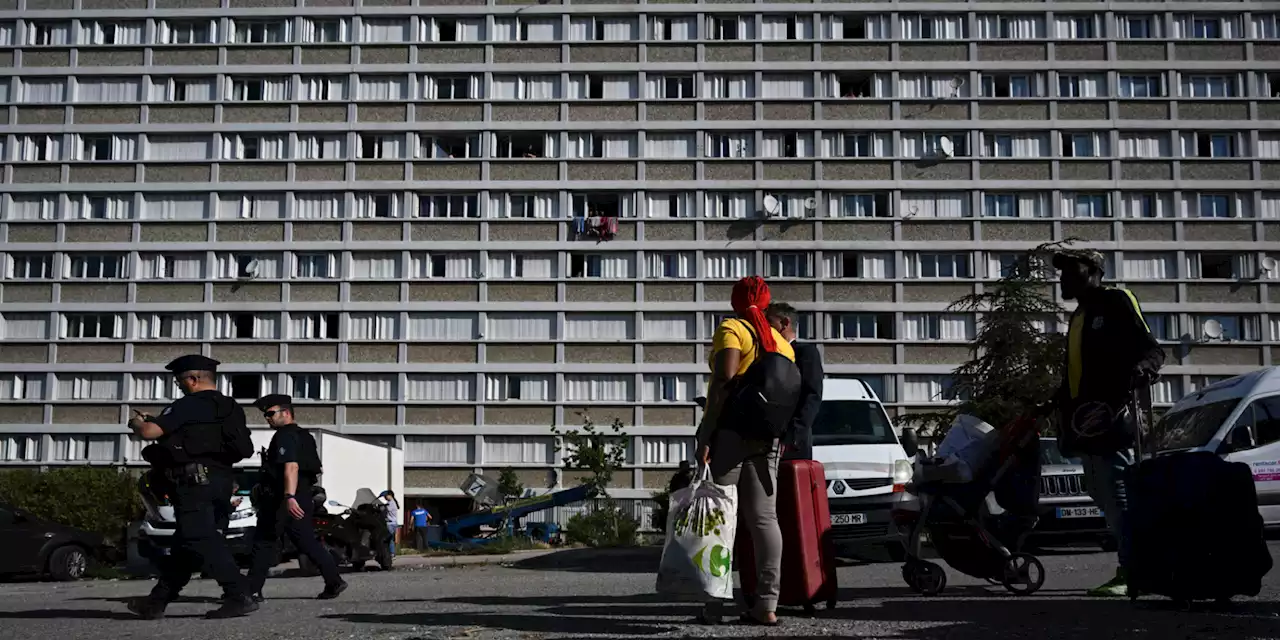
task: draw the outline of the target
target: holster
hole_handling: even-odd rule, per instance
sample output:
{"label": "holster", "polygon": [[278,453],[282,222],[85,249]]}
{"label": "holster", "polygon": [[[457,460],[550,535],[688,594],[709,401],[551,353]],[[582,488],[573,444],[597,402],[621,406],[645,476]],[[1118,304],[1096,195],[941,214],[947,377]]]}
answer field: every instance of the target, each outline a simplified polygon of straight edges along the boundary
{"label": "holster", "polygon": [[169,468],[165,470],[165,474],[168,479],[179,486],[204,486],[210,484],[210,471],[209,467],[201,463],[190,463],[183,465]]}

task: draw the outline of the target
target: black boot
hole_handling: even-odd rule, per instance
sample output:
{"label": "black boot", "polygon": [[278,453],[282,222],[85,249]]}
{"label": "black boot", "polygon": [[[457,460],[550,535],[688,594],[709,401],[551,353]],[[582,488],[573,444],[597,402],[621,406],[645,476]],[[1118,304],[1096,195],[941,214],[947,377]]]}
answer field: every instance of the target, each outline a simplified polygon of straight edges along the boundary
{"label": "black boot", "polygon": [[223,603],[220,607],[211,611],[206,614],[206,618],[211,619],[220,619],[240,617],[245,616],[259,609],[259,604],[249,597],[243,597],[239,598],[224,598]]}
{"label": "black boot", "polygon": [[154,600],[147,597],[141,597],[130,600],[127,605],[128,610],[141,618],[145,620],[156,620],[164,617],[166,607],[166,603]]}
{"label": "black boot", "polygon": [[326,585],[324,590],[316,597],[319,599],[325,599],[325,600],[337,598],[341,593],[347,589],[348,585],[344,580],[339,579],[339,581],[330,585]]}

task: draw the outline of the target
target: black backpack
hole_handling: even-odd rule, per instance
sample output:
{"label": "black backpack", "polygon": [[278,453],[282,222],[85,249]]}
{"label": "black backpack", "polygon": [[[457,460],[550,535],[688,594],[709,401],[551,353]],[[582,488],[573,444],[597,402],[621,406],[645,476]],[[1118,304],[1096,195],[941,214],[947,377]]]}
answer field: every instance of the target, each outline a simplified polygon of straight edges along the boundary
{"label": "black backpack", "polygon": [[222,422],[222,457],[224,462],[230,465],[253,456],[255,452],[250,430],[248,429],[244,411],[233,399],[226,396],[222,396],[216,400],[218,415]]}
{"label": "black backpack", "polygon": [[299,472],[314,477],[321,473],[322,467],[315,438],[310,432],[304,429],[299,429],[298,442],[298,456]]}
{"label": "black backpack", "polygon": [[740,320],[752,336],[756,356],[747,371],[733,379],[717,425],[739,433],[744,439],[762,441],[779,439],[787,433],[800,397],[802,384],[800,372],[793,361],[780,353],[766,351],[751,324],[744,320]]}

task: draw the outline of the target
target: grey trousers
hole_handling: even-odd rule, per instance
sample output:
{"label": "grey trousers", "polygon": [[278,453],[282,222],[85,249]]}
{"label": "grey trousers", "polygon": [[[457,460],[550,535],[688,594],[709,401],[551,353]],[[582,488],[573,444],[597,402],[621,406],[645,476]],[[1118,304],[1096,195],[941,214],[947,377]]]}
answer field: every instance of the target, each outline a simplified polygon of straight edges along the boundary
{"label": "grey trousers", "polygon": [[782,539],[776,506],[779,455],[777,443],[746,443],[730,434],[718,434],[712,445],[711,475],[715,484],[736,486],[738,490],[739,525],[750,535],[754,549],[757,578],[757,588],[754,594],[756,611],[776,611],[780,588],[782,552]]}

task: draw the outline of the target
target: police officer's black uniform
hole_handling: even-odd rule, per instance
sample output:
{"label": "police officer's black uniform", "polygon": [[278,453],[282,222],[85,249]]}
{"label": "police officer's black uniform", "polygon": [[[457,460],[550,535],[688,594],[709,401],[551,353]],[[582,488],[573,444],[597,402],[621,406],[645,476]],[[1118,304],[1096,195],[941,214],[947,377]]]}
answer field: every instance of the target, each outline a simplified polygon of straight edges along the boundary
{"label": "police officer's black uniform", "polygon": [[[317,566],[324,578],[325,588],[318,597],[322,599],[336,598],[348,585],[341,579],[337,565],[331,554],[319,543],[312,521],[314,506],[312,491],[321,468],[315,438],[295,423],[276,428],[270,444],[264,453],[259,483],[254,489],[253,498],[257,521],[254,533],[252,566],[248,579],[250,592],[257,601],[262,599],[261,592],[269,571],[278,562],[280,535],[287,535],[297,549]],[[290,396],[274,393],[259,399],[254,405],[266,415],[274,407],[292,411]],[[289,463],[298,463],[296,495],[286,493],[285,465]],[[296,520],[289,511],[288,502],[293,497],[305,515]]]}
{"label": "police officer's black uniform", "polygon": [[[146,416],[144,421],[154,423],[164,434],[143,450],[143,457],[152,464],[153,483],[165,485],[174,510],[176,526],[172,551],[158,561],[160,576],[149,596],[129,603],[129,609],[143,618],[152,619],[162,616],[168,603],[174,602],[193,574],[203,568],[223,587],[223,605],[207,615],[212,618],[242,616],[259,608],[248,596],[246,585],[218,524],[229,520],[233,487],[232,465],[243,458],[230,443],[237,429],[245,429],[244,411],[232,399],[215,390],[205,390],[185,395],[164,408],[158,416]],[[192,371],[215,371],[218,361],[199,355],[188,355],[173,360],[165,368],[176,374]]]}

